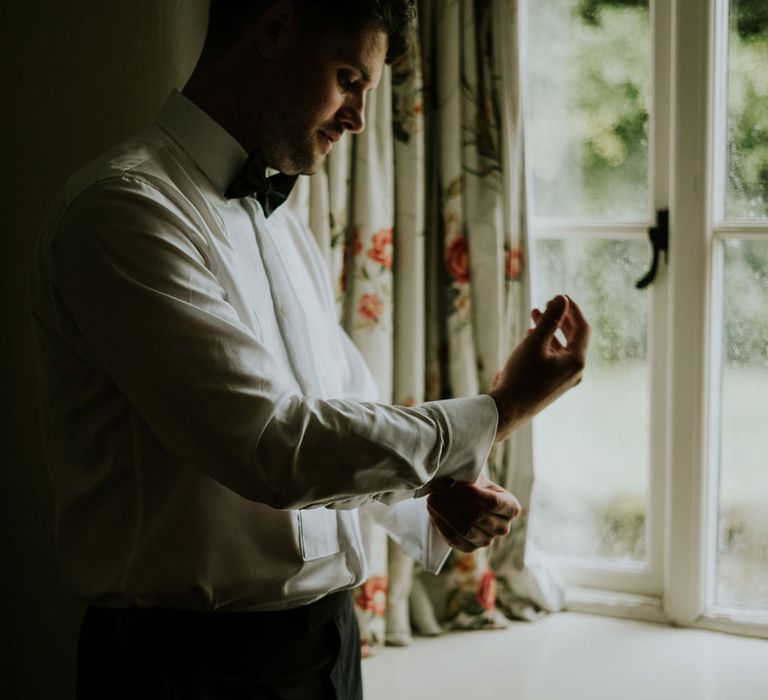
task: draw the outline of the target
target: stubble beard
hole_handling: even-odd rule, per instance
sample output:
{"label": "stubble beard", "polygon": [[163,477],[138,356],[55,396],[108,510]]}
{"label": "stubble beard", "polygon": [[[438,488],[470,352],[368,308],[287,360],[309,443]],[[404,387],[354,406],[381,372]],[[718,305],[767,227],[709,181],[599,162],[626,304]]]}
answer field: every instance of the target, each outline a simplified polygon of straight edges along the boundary
{"label": "stubble beard", "polygon": [[262,150],[265,159],[269,166],[286,174],[297,174],[312,175],[320,169],[324,160],[324,154],[320,153],[317,130],[305,124],[300,124],[293,120],[286,120],[280,123],[275,123],[273,129],[263,145]]}

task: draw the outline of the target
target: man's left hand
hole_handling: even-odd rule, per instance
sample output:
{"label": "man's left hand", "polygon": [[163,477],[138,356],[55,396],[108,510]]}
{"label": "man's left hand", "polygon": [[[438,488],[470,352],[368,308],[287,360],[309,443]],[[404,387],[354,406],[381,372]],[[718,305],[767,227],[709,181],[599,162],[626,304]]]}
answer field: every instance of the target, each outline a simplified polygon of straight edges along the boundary
{"label": "man's left hand", "polygon": [[521,507],[518,501],[510,492],[482,476],[476,482],[446,481],[435,481],[427,498],[427,507],[432,521],[448,544],[455,549],[464,552],[470,552],[489,545],[494,539],[508,534],[512,520],[520,514]]}

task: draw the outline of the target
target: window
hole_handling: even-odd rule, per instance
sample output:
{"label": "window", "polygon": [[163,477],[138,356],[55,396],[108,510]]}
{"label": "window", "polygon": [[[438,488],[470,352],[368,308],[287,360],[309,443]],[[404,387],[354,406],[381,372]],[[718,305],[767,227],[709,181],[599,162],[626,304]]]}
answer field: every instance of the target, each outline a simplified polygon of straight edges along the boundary
{"label": "window", "polygon": [[655,301],[656,289],[636,290],[635,285],[649,267],[647,232],[655,217],[656,203],[666,198],[666,180],[654,173],[654,120],[667,119],[666,108],[653,101],[653,37],[651,12],[646,0],[621,3],[592,3],[581,0],[539,0],[528,3],[526,27],[527,142],[531,199],[532,297],[537,304],[564,290],[580,303],[593,328],[587,380],[541,415],[534,424],[534,447],[537,477],[532,514],[532,543],[555,558],[572,583],[646,593],[658,592],[661,584],[661,529],[652,494],[658,487],[651,461],[653,384],[663,365],[654,357],[652,328],[663,326],[665,309]]}
{"label": "window", "polygon": [[[534,0],[527,3],[524,27],[528,180],[531,203],[532,298],[537,305],[561,290],[581,303],[594,329],[585,381],[534,421],[536,477],[530,539],[572,585],[654,597],[661,599],[668,616],[677,622],[716,621],[718,625],[759,624],[768,607],[768,511],[762,503],[768,492],[768,409],[762,396],[768,396],[768,70],[768,7],[763,0],[680,0],[674,5],[666,0]],[[662,256],[654,282],[643,290],[635,287],[651,263],[648,229],[665,209],[670,209],[670,263]]]}
{"label": "window", "polygon": [[768,492],[768,407],[761,397],[768,396],[768,69],[768,5],[752,0],[731,0],[719,7],[716,64],[716,95],[713,189],[715,195],[713,221],[715,309],[716,379],[714,383],[719,393],[713,427],[717,433],[713,517],[717,517],[715,578],[710,595],[711,604],[718,607],[756,608],[768,611],[768,511],[763,503]]}

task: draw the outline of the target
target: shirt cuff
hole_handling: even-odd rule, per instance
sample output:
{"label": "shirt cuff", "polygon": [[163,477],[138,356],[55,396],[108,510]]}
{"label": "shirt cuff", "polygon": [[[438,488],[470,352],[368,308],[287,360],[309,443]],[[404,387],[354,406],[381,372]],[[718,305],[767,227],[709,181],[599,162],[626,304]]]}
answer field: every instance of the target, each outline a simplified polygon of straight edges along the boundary
{"label": "shirt cuff", "polygon": [[418,488],[411,490],[406,489],[353,497],[335,501],[327,507],[343,509],[363,508],[374,502],[391,506],[410,498],[424,498],[430,491],[430,483],[436,479],[452,478],[458,481],[476,482],[485,464],[497,434],[498,416],[495,400],[487,394],[474,397],[444,400],[424,403],[418,408],[429,414],[439,424],[443,440],[437,460],[437,467],[426,482]]}
{"label": "shirt cuff", "polygon": [[[486,394],[473,397],[439,401],[429,404],[444,413],[448,435],[448,443],[437,470],[431,480],[450,478],[460,481],[474,482],[479,476],[495,441],[498,425],[498,413],[495,400]],[[426,496],[429,491],[429,482],[414,492],[414,498]]]}
{"label": "shirt cuff", "polygon": [[425,570],[434,574],[438,574],[450,554],[451,549],[431,522],[426,506],[426,500],[422,498],[403,501],[390,505],[374,502],[363,507],[360,512],[385,528],[390,536],[399,544],[404,554],[420,563]]}

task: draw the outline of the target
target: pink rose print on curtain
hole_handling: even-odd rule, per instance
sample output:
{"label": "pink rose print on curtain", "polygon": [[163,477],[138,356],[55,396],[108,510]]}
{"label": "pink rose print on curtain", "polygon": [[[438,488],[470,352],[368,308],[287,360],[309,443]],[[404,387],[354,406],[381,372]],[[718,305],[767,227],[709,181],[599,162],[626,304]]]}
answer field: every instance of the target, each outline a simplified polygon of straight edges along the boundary
{"label": "pink rose print on curtain", "polygon": [[453,239],[448,247],[445,256],[445,262],[447,271],[456,282],[461,283],[465,283],[469,282],[470,276],[468,254],[468,243],[466,238],[462,234],[457,234]]}
{"label": "pink rose print on curtain", "polygon": [[480,579],[476,593],[477,600],[484,610],[489,611],[495,607],[496,599],[496,577],[494,573],[491,569],[486,569]]}
{"label": "pink rose print on curtain", "polygon": [[357,596],[355,602],[360,609],[378,616],[384,615],[386,611],[386,605],[388,584],[386,576],[370,576],[358,589]]}
{"label": "pink rose print on curtain", "polygon": [[505,623],[503,616],[496,607],[497,591],[497,582],[495,573],[487,566],[479,563],[476,554],[454,554],[445,611],[447,616],[446,626],[450,629],[490,629],[503,627]]}
{"label": "pink rose print on curtain", "polygon": [[519,247],[507,248],[505,258],[505,279],[509,281],[517,279],[520,277],[522,270],[522,253]]}
{"label": "pink rose print on curtain", "polygon": [[[363,632],[367,629],[373,632],[377,619],[382,626],[386,613],[388,582],[387,576],[381,575],[375,575],[368,578],[356,591],[355,599],[356,613]],[[375,639],[369,639],[364,633],[361,640],[361,653],[364,658],[373,655],[372,643],[377,643]]]}
{"label": "pink rose print on curtain", "polygon": [[393,261],[392,256],[393,228],[386,228],[374,233],[371,240],[372,246],[368,253],[368,257],[386,269],[391,269]]}
{"label": "pink rose print on curtain", "polygon": [[381,316],[383,308],[383,303],[379,296],[375,294],[365,294],[360,299],[357,306],[357,310],[359,315],[368,321],[376,323],[378,322]]}

